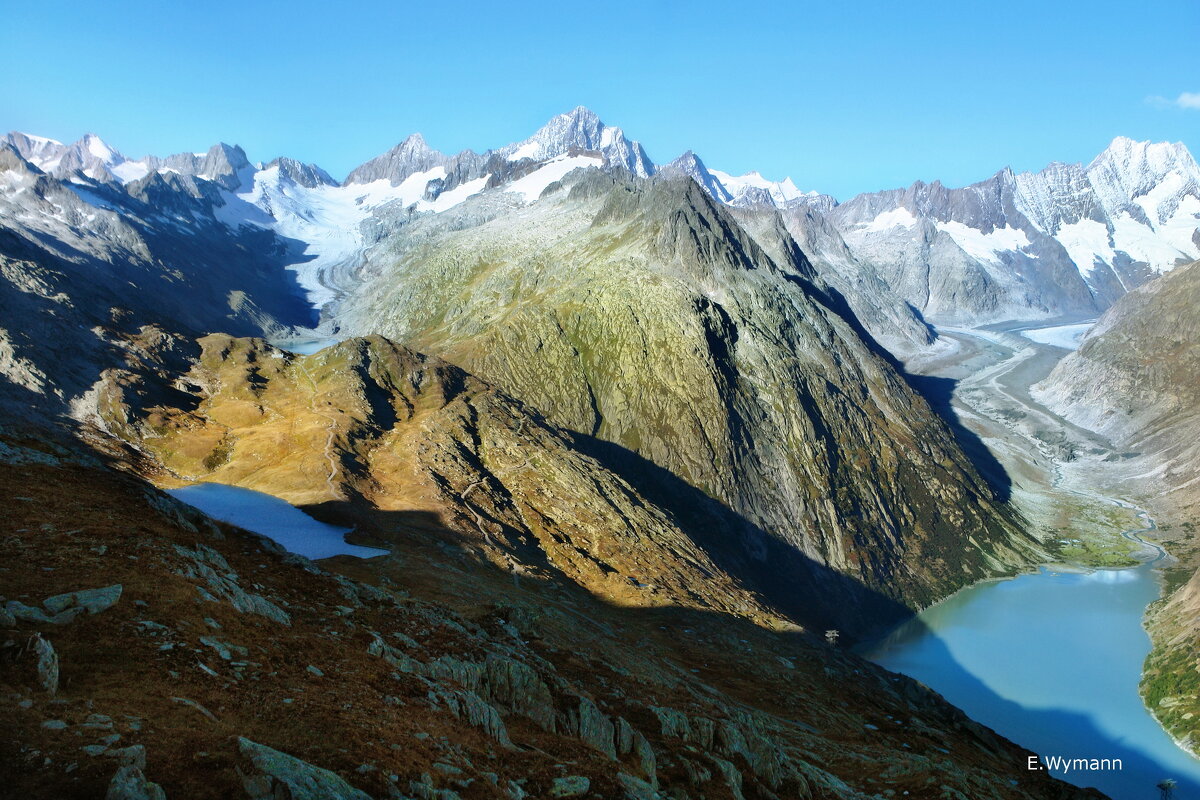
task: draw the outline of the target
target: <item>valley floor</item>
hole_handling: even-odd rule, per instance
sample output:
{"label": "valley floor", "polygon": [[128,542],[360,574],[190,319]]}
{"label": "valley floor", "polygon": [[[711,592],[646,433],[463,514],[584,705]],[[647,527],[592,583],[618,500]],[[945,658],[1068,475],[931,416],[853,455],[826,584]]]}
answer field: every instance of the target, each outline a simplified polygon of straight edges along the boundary
{"label": "valley floor", "polygon": [[936,362],[925,365],[913,380],[958,430],[964,446],[996,490],[1020,511],[1048,551],[1050,561],[1089,567],[1132,566],[1146,559],[1138,555],[1144,548],[1121,535],[1133,518],[1131,512],[1116,503],[1129,500],[1128,491],[1109,466],[1115,448],[1106,438],[1069,422],[1033,398],[1030,388],[1045,378],[1068,351],[1020,336],[1017,326],[1005,331],[942,329],[939,333],[958,345]]}

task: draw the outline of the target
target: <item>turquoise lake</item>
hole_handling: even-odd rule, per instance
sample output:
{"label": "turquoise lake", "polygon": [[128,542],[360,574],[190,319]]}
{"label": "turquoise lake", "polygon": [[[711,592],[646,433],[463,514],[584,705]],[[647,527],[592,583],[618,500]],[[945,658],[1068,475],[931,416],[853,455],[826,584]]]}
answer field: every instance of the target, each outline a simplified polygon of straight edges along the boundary
{"label": "turquoise lake", "polygon": [[1053,773],[1079,786],[1093,786],[1119,800],[1158,799],[1155,784],[1168,776],[1178,781],[1175,799],[1200,798],[1200,762],[1176,746],[1142,704],[1138,691],[1141,667],[1151,643],[1141,624],[1145,607],[1160,595],[1153,568],[1143,567],[1082,573],[1043,568],[1040,572],[969,587],[925,611],[861,654],[888,669],[919,679],[979,721],[1039,755],[1071,758],[1122,759],[1121,771]]}

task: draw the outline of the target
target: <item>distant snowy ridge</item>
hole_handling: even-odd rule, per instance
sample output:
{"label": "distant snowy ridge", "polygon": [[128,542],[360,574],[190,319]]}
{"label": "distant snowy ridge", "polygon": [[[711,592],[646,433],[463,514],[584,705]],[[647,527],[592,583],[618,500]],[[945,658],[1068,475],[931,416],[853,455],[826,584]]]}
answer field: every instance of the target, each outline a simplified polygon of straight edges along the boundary
{"label": "distant snowy ridge", "polygon": [[[528,139],[484,152],[440,153],[417,133],[351,171],[342,185],[317,166],[285,158],[254,164],[239,147],[219,143],[205,152],[129,159],[91,133],[71,145],[25,133],[10,133],[5,140],[26,162],[67,184],[87,203],[107,209],[125,193],[152,203],[176,203],[169,215],[180,225],[206,217],[230,227],[267,228],[303,246],[293,269],[318,308],[336,297],[329,276],[350,271],[365,242],[360,228],[382,208],[389,205],[416,214],[442,213],[486,192],[512,203],[531,203],[574,169],[622,170],[638,176],[690,177],[716,201],[737,208],[811,212],[829,220],[831,229],[812,216],[794,218],[793,224],[810,226],[809,247],[829,252],[847,247],[855,264],[867,265],[917,311],[943,319],[959,316],[963,322],[1101,311],[1124,292],[1178,263],[1200,257],[1200,168],[1183,144],[1137,142],[1119,137],[1088,166],[1056,163],[1032,174],[1002,170],[988,180],[959,189],[917,182],[907,189],[862,194],[840,205],[833,197],[801,189],[789,178],[774,182],[755,171],[739,176],[709,167],[691,151],[664,165],[655,165],[640,144],[584,107],[554,117]],[[181,191],[200,204],[170,196]]]}
{"label": "distant snowy ridge", "polygon": [[981,322],[1098,313],[1131,289],[1161,273],[1200,257],[1200,168],[1184,144],[1137,142],[1120,136],[1088,165],[1054,163],[1038,172],[1017,173],[1005,168],[987,180],[960,189],[918,182],[907,188],[860,195],[832,209],[828,214],[855,255],[876,265],[895,291],[926,315],[950,322]]}

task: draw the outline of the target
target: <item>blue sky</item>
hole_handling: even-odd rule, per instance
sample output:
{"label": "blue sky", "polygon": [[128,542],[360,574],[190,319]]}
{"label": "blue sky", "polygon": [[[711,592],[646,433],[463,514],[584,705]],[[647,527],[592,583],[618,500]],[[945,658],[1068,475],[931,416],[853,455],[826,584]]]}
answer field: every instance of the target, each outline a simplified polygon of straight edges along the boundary
{"label": "blue sky", "polygon": [[239,143],[255,161],[285,155],[318,163],[337,177],[417,130],[438,150],[486,149],[524,138],[551,116],[583,103],[639,140],[658,163],[691,148],[713,167],[736,173],[754,170],[839,196],[938,178],[953,186],[981,179],[1004,166],[1033,170],[1052,160],[1087,161],[1117,135],[1182,141],[1200,155],[1200,101],[1176,103],[1180,95],[1200,92],[1200,1],[1152,0],[1134,5],[1100,2],[754,2],[537,3],[243,2],[10,3],[0,35],[0,126],[70,141],[91,130],[130,156],[203,149],[217,141]]}

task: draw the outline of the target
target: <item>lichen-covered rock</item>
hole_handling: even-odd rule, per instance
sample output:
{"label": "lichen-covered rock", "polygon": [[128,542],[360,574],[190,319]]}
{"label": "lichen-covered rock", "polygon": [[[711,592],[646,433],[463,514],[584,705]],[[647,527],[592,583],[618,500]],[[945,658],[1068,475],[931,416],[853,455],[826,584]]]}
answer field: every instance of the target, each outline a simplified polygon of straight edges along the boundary
{"label": "lichen-covered rock", "polygon": [[662,800],[663,796],[655,787],[636,777],[624,772],[617,774],[618,781],[624,790],[626,800]]}
{"label": "lichen-covered rock", "polygon": [[119,768],[110,782],[104,800],[166,800],[166,795],[163,789],[158,784],[148,781],[140,768],[133,765],[126,765]]}
{"label": "lichen-covered rock", "polygon": [[484,664],[483,681],[488,698],[513,712],[528,717],[544,729],[551,732],[555,731],[555,717],[553,699],[549,688],[534,668],[514,659],[492,655]]}
{"label": "lichen-covered rock", "polygon": [[52,613],[56,614],[73,607],[80,607],[90,614],[97,614],[115,605],[119,600],[123,591],[123,585],[117,584],[111,586],[95,589],[83,590],[52,596],[43,601],[43,605]]}
{"label": "lichen-covered rock", "polygon": [[584,776],[567,776],[553,779],[548,795],[552,798],[575,798],[585,796],[590,787],[590,780]]}
{"label": "lichen-covered rock", "polygon": [[578,711],[578,734],[584,742],[611,758],[616,760],[615,737],[615,725],[598,707],[593,701],[585,697],[580,697]]}

